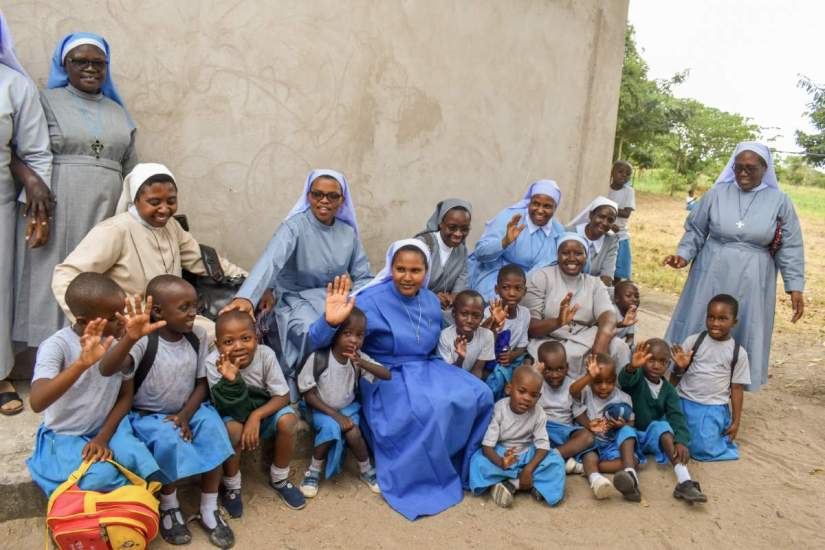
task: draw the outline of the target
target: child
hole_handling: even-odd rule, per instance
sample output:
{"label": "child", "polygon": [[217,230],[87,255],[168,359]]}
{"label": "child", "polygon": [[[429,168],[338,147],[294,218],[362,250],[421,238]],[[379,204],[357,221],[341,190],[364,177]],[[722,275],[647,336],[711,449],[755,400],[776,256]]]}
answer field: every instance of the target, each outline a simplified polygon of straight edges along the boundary
{"label": "child", "polygon": [[[737,460],[740,454],[734,441],[739,428],[743,405],[744,386],[751,382],[747,352],[731,336],[730,332],[737,322],[738,301],[730,295],[720,294],[711,299],[707,308],[706,331],[687,337],[681,347],[677,345],[672,348],[675,365],[671,378],[681,399],[691,437],[689,448],[691,457],[701,461]],[[732,409],[732,417],[728,406],[729,402]]]}
{"label": "child", "polygon": [[632,259],[630,237],[627,229],[629,217],[635,208],[635,192],[629,181],[632,174],[632,167],[627,161],[618,160],[614,163],[611,173],[610,190],[607,197],[618,204],[618,216],[615,222],[619,228],[619,245],[614,278],[615,283],[622,279],[630,279],[632,272]]}
{"label": "child", "polygon": [[547,431],[551,443],[566,461],[565,468],[567,474],[580,474],[584,471],[581,464],[575,459],[586,450],[591,449],[594,444],[594,435],[584,427],[588,424],[584,407],[575,402],[570,392],[570,387],[573,381],[568,375],[568,366],[565,348],[561,342],[549,341],[544,343],[537,349],[538,360],[543,366],[544,381],[541,395],[540,404],[547,416]]}
{"label": "child", "polygon": [[480,327],[484,313],[484,302],[480,294],[473,290],[465,290],[457,294],[453,302],[453,316],[455,323],[442,331],[439,342],[439,352],[445,362],[458,366],[480,378],[484,378],[484,369],[487,361],[495,360],[494,336],[491,330]]}
{"label": "child", "polygon": [[686,210],[690,212],[695,209],[698,204],[698,200],[695,196],[695,190],[692,186],[687,192],[686,203]]}
{"label": "child", "polygon": [[147,296],[152,299],[152,319],[166,322],[155,332],[138,340],[127,333],[101,361],[101,365],[135,373],[135,396],[130,420],[135,434],[152,452],[160,467],[158,478],[163,484],[160,497],[160,532],[164,540],[171,544],[188,544],[192,535],[183,520],[177,496],[175,481],[201,473],[200,520],[212,543],[220,548],[230,548],[234,543],[234,533],[218,511],[217,502],[222,463],[234,453],[220,415],[205,401],[208,396],[205,363],[207,352],[207,337],[205,329],[194,325],[198,301],[194,287],[181,278],[169,274],[157,276],[147,286]]}
{"label": "child", "polygon": [[151,476],[158,470],[158,466],[148,449],[134,435],[127,416],[132,403],[132,376],[118,372],[108,375],[102,372],[99,361],[111,345],[114,337],[119,337],[124,329],[122,312],[126,297],[118,285],[103,275],[96,273],[80,273],[68,286],[66,294],[67,305],[76,320],[73,326],[61,329],[41,344],[38,350],[31,387],[30,404],[35,414],[45,410],[43,422],[37,432],[34,454],[26,461],[33,480],[48,496],[61,484],[87,459],[97,462],[80,481],[79,486],[85,490],[108,491],[128,483],[115,467],[103,461],[111,458],[143,478]]}
{"label": "child", "polygon": [[298,418],[289,404],[289,388],[274,352],[265,345],[258,345],[255,323],[247,313],[235,309],[220,315],[216,322],[216,349],[206,359],[206,373],[212,397],[218,412],[223,418],[235,454],[223,464],[223,493],[220,501],[232,518],[240,518],[242,513],[240,458],[242,451],[257,449],[260,439],[274,438],[274,459],[270,469],[270,484],[291,509],[301,509],[306,504],[300,491],[288,481],[289,465],[293,455]]}
{"label": "child", "polygon": [[482,441],[482,449],[476,451],[471,458],[469,482],[470,488],[475,495],[480,495],[492,486],[492,498],[497,505],[505,508],[511,506],[516,491],[531,491],[535,498],[554,506],[563,498],[565,477],[563,460],[557,451],[550,448],[546,427],[546,416],[541,407],[536,406],[541,394],[542,376],[533,366],[522,365],[515,370],[511,383],[507,384],[505,391],[508,397],[497,402],[489,425]]}
{"label": "child", "polygon": [[322,469],[327,480],[331,478],[341,470],[344,439],[357,460],[360,472],[360,478],[375,494],[380,494],[375,468],[371,464],[366,444],[360,429],[360,404],[356,397],[359,377],[363,376],[371,383],[376,377],[387,381],[392,377],[389,370],[373,361],[360,351],[366,332],[366,315],[356,307],[336,331],[331,348],[319,349],[309,356],[299,374],[298,384],[307,406],[311,411],[311,421],[316,434],[312,459],[301,485],[301,490],[306,497],[312,498],[317,495]]}
{"label": "child", "polygon": [[640,295],[638,287],[632,280],[623,280],[616,283],[614,287],[614,301],[616,313],[617,329],[616,337],[623,339],[633,352],[635,348],[635,336],[637,328],[637,313],[640,302]]}
{"label": "child", "polygon": [[[637,461],[635,456],[636,440],[636,433],[633,427],[634,416],[630,397],[616,387],[616,375],[614,363],[610,356],[600,353],[593,355],[589,355],[586,360],[586,373],[570,385],[570,394],[585,406],[589,430],[595,434],[595,449],[586,453],[583,458],[584,470],[596,498],[601,499],[608,498],[614,486],[628,501],[641,502],[638,478],[635,468]],[[628,411],[624,417],[613,416],[609,412],[613,404],[623,404]],[[601,475],[600,471],[608,473],[615,472],[612,485],[608,479]]]}
{"label": "child", "polygon": [[708,501],[697,482],[692,480],[686,465],[689,459],[688,445],[690,441],[690,435],[677,393],[673,386],[663,378],[671,358],[670,348],[664,340],[655,338],[642,343],[633,355],[631,363],[620,373],[618,378],[621,389],[628,393],[632,399],[639,452],[643,454],[655,454],[657,462],[662,464],[669,460],[674,467],[677,483],[673,493],[674,498],[686,500],[691,503]]}
{"label": "child", "polygon": [[495,290],[499,299],[491,304],[488,315],[482,326],[495,331],[495,341],[496,363],[486,382],[491,389],[495,399],[500,399],[503,395],[505,385],[510,382],[514,370],[524,361],[529,340],[528,333],[530,318],[530,310],[519,303],[526,294],[526,275],[523,269],[515,263],[502,267],[498,274]]}

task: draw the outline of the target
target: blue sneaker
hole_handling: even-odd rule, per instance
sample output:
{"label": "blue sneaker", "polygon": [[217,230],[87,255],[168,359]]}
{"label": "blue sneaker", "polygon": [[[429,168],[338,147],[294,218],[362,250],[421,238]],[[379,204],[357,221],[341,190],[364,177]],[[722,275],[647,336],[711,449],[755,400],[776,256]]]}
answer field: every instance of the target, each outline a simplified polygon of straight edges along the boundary
{"label": "blue sneaker", "polygon": [[294,510],[299,510],[304,508],[306,504],[305,498],[301,491],[297,488],[288,480],[284,480],[276,483],[271,480],[269,482],[270,485],[282,499],[288,507]]}
{"label": "blue sneaker", "polygon": [[240,518],[243,514],[243,502],[241,496],[241,489],[225,489],[221,497],[221,504],[231,518]]}
{"label": "blue sneaker", "polygon": [[312,498],[317,495],[320,481],[320,472],[313,472],[312,470],[308,470],[305,474],[305,476],[300,486],[300,489],[303,495],[307,498]]}
{"label": "blue sneaker", "polygon": [[374,467],[368,470],[360,475],[360,479],[368,486],[373,493],[377,494],[381,494],[381,490],[378,484],[377,479],[377,474]]}

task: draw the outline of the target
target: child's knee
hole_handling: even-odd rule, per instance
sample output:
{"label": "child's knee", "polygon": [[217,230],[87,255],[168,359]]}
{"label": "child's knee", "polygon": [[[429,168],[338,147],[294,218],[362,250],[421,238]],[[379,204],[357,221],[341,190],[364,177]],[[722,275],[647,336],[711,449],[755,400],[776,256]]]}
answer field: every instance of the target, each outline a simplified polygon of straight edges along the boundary
{"label": "child's knee", "polygon": [[353,425],[351,429],[344,433],[344,437],[349,441],[353,441],[358,440],[362,438],[362,433],[357,425]]}
{"label": "child's knee", "polygon": [[573,437],[582,445],[586,447],[594,446],[595,442],[595,438],[594,434],[589,431],[590,430],[582,429],[576,431]]}
{"label": "child's knee", "polygon": [[226,430],[229,437],[231,443],[233,447],[237,449],[240,444],[240,442],[243,430],[243,424],[239,422],[235,421],[230,421],[225,423]]}
{"label": "child's knee", "polygon": [[291,413],[288,413],[283,415],[278,419],[277,424],[277,431],[284,434],[289,435],[294,435],[297,429],[298,420],[295,414]]}

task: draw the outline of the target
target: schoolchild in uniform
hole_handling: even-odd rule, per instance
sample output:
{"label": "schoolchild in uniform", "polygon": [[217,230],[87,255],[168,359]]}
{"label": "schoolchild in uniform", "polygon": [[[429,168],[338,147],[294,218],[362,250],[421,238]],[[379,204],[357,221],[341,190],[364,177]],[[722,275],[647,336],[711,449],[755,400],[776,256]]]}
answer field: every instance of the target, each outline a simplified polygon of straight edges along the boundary
{"label": "schoolchild in uniform", "polygon": [[453,302],[453,316],[455,324],[447,327],[441,332],[438,348],[439,353],[446,362],[452,364],[472,373],[479,378],[484,378],[486,362],[495,359],[494,335],[491,330],[480,326],[484,315],[484,302],[480,294],[473,290],[466,290],[457,294]]}

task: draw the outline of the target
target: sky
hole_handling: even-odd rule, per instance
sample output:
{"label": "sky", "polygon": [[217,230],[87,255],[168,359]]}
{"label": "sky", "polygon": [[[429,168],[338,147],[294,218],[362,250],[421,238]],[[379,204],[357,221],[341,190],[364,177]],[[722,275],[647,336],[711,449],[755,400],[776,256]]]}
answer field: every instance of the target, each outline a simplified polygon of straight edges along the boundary
{"label": "sky", "polygon": [[642,56],[649,65],[651,78],[668,78],[685,69],[691,70],[687,80],[673,90],[676,96],[694,98],[709,106],[745,115],[764,128],[762,138],[771,141],[771,147],[781,151],[800,151],[794,137],[796,130],[811,131],[805,112],[809,96],[797,86],[799,75],[806,75],[820,85],[825,85],[825,0],[630,0],[628,20],[635,27],[637,46],[642,49]]}

